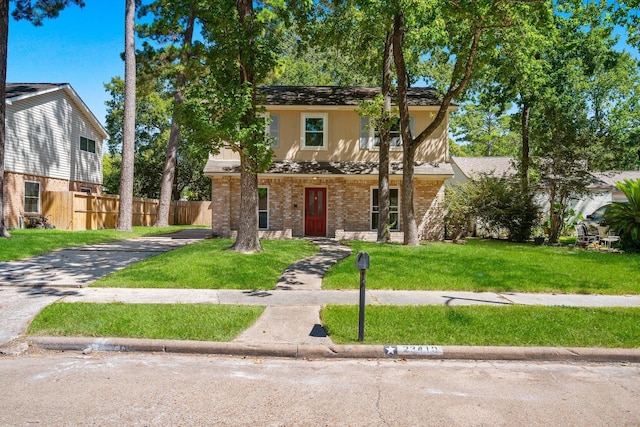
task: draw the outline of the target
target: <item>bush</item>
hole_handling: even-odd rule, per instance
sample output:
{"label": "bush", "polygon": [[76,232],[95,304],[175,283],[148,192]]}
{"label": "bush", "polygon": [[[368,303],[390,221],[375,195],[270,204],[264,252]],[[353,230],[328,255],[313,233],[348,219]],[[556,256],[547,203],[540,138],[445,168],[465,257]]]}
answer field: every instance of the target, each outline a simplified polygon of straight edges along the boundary
{"label": "bush", "polygon": [[447,191],[446,205],[448,212],[446,218],[447,229],[456,237],[456,233],[465,233],[469,228],[468,224],[472,221],[478,220],[487,228],[494,233],[499,234],[502,230],[506,230],[509,240],[520,242],[528,240],[538,217],[538,208],[533,201],[533,195],[521,192],[520,183],[516,179],[504,177],[498,178],[487,175],[482,175],[465,183],[452,186]]}
{"label": "bush", "polygon": [[610,228],[620,233],[622,248],[626,250],[640,251],[640,179],[636,180],[630,180],[628,179],[616,184],[617,188],[624,193],[628,200],[628,203],[615,202],[608,206],[603,216],[603,220],[608,224]]}

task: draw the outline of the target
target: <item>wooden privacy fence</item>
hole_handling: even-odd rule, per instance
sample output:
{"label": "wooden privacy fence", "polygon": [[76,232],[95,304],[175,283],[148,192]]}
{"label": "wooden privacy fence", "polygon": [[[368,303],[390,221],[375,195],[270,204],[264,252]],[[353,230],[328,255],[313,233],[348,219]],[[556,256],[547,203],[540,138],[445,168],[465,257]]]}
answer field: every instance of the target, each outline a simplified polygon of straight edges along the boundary
{"label": "wooden privacy fence", "polygon": [[[115,228],[117,224],[119,205],[119,195],[107,195],[89,194],[81,192],[43,192],[41,201],[42,213],[56,228],[66,230],[90,230],[110,228]],[[175,201],[171,203],[169,218],[169,225],[211,225],[211,202],[181,201]],[[132,222],[134,226],[152,226],[156,222],[159,201],[155,199],[134,198],[132,206]]]}

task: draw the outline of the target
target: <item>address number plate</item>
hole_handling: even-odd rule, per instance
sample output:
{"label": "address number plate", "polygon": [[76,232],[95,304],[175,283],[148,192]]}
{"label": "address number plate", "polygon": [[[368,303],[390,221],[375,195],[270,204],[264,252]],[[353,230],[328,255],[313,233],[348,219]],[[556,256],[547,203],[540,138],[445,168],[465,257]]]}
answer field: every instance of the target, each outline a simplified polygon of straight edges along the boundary
{"label": "address number plate", "polygon": [[438,346],[428,345],[400,345],[396,346],[384,346],[385,355],[391,356],[394,355],[402,356],[419,355],[443,355],[443,351],[442,347]]}

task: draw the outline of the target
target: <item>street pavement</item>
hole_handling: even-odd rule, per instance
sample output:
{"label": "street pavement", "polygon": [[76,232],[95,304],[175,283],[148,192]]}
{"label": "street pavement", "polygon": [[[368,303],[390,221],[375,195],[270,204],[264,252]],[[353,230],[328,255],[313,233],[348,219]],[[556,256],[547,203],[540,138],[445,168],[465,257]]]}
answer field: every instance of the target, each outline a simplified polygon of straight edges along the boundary
{"label": "street pavement", "polygon": [[[330,266],[352,253],[349,248],[331,239],[310,239],[321,249],[318,253],[287,268],[273,290],[257,290],[259,284],[248,284],[247,290],[89,288],[89,284],[101,277],[144,259],[207,238],[210,230],[194,229],[168,235],[66,249],[19,261],[0,263],[0,352],[23,352],[25,344],[17,339],[23,336],[31,320],[46,306],[56,301],[77,302],[168,303],[254,305],[266,306],[265,311],[255,324],[229,343],[103,338],[29,337],[30,341],[43,348],[84,350],[165,351],[298,357],[426,357],[471,359],[542,360],[640,361],[640,349],[563,349],[555,348],[406,346],[394,344],[383,346],[360,345],[344,346],[334,345],[322,327],[319,312],[325,304],[358,305],[359,290],[321,290],[322,278]],[[366,290],[366,305],[491,305],[496,306],[529,305],[607,307],[640,307],[640,296],[619,296],[474,292]],[[354,264],[354,280],[360,279]]]}

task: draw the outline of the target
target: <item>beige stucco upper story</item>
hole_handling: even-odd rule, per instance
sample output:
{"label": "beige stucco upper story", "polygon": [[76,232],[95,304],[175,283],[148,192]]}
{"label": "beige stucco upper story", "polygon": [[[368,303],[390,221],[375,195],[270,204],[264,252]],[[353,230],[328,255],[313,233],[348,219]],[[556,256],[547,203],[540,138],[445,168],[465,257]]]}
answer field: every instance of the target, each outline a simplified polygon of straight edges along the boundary
{"label": "beige stucco upper story", "polygon": [[[266,133],[274,140],[274,160],[311,161],[348,161],[377,162],[379,152],[375,142],[375,130],[368,125],[368,120],[360,116],[356,110],[357,105],[272,105],[264,105],[267,125]],[[416,153],[416,162],[448,162],[448,115],[428,140],[421,144]],[[434,120],[439,106],[435,105],[410,106],[411,129],[414,136],[420,133]],[[220,160],[239,160],[238,154],[227,147],[221,149],[219,154],[211,157]],[[392,145],[390,152],[390,161],[399,163],[402,159],[402,147],[397,143]],[[307,143],[306,137],[316,138],[311,144]]]}

